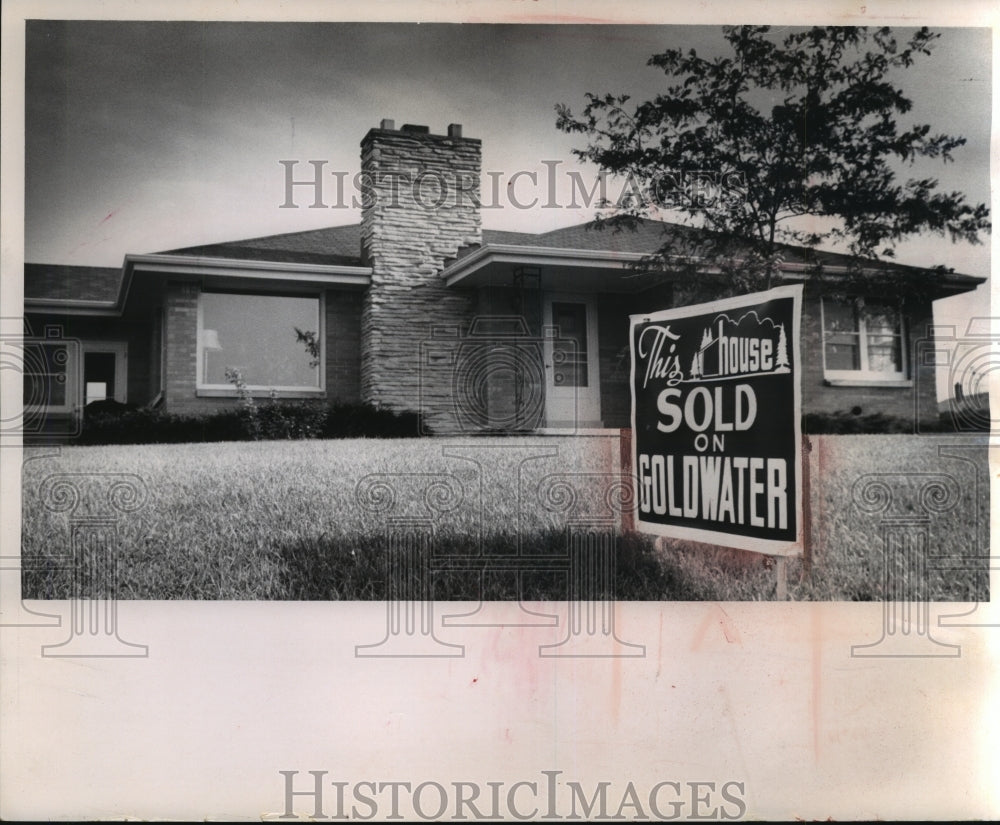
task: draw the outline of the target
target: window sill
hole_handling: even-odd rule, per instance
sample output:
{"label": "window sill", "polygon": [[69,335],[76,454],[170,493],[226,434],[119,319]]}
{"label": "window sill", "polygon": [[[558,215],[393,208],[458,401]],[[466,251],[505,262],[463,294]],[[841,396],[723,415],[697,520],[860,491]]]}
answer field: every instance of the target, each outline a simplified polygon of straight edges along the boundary
{"label": "window sill", "polygon": [[[316,389],[314,390],[278,390],[274,392],[274,398],[279,399],[309,399],[324,398],[326,394],[325,389]],[[230,398],[234,399],[239,397],[236,389],[221,389],[197,388],[195,392],[196,397],[211,398]],[[255,399],[267,399],[273,396],[270,390],[255,390],[250,390],[250,395]]]}
{"label": "window sill", "polygon": [[864,378],[859,377],[857,378],[825,378],[823,383],[827,386],[838,387],[874,387],[897,388],[910,388],[914,385],[912,379],[894,379]]}

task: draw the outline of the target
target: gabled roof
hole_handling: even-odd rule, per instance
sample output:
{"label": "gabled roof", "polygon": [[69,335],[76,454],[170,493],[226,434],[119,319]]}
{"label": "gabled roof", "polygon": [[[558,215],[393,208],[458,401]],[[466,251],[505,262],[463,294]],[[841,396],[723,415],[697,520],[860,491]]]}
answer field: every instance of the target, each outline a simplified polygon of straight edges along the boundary
{"label": "gabled roof", "polygon": [[[361,223],[267,236],[242,240],[174,249],[161,253],[242,260],[257,260],[308,263],[349,264],[361,262]],[[612,232],[589,231],[590,223],[542,233],[534,233],[484,229],[482,233],[484,244],[504,244],[530,246],[558,246],[567,248],[606,249],[641,247],[636,251],[649,252],[655,250],[659,244],[651,241],[652,232],[620,233],[612,238]]]}
{"label": "gabled roof", "polygon": [[[51,302],[72,302],[82,305],[110,305],[123,299],[123,281],[137,262],[166,268],[171,263],[218,267],[225,261],[233,262],[229,269],[238,269],[241,261],[305,268],[361,267],[361,224],[350,224],[332,227],[175,249],[152,256],[129,256],[121,269],[62,265],[25,264],[25,299],[41,305]],[[602,266],[623,264],[659,250],[668,232],[698,232],[695,228],[652,220],[639,220],[635,231],[620,230],[590,222],[538,233],[483,229],[481,246],[464,247],[446,269],[446,274],[459,274],[472,259],[488,258],[492,250],[502,250],[508,255],[517,248],[530,257],[532,250],[549,259],[559,250],[567,251],[567,259],[594,258]],[[972,289],[984,279],[955,273],[946,277],[951,289]],[[805,250],[787,245],[784,260],[790,269],[806,264]],[[827,266],[846,266],[851,260],[848,255],[818,251],[817,255]],[[888,268],[898,271],[918,271],[915,267],[889,263]]]}
{"label": "gabled roof", "polygon": [[687,231],[686,227],[671,223],[649,220],[639,220],[634,231],[623,229],[616,230],[605,225],[599,225],[593,221],[553,230],[535,235],[529,235],[525,246],[568,249],[597,250],[627,253],[649,254],[655,251],[662,245],[666,232]]}
{"label": "gabled roof", "polygon": [[153,255],[127,255],[121,268],[90,267],[67,265],[25,264],[24,289],[25,302],[41,308],[51,306],[53,311],[71,305],[79,311],[120,312],[126,299],[130,280],[135,269],[164,272],[170,270],[186,275],[199,274],[226,277],[238,276],[241,262],[259,272],[243,274],[258,278],[294,270],[305,272],[315,280],[336,280],[335,270],[344,273],[347,280],[360,281],[366,277],[360,270],[360,224],[354,224],[215,244],[187,247]]}
{"label": "gabled roof", "polygon": [[170,250],[161,254],[274,262],[338,265],[361,265],[361,240],[360,223],[340,226],[267,236],[236,241],[188,247]]}
{"label": "gabled roof", "polygon": [[[241,240],[173,249],[159,254],[174,256],[287,263],[361,266],[361,224],[349,224],[340,226],[265,236]],[[112,303],[118,298],[123,269],[64,265],[25,264],[25,298],[77,301],[94,300]],[[588,223],[539,234],[485,229],[482,234],[484,244],[576,248],[650,252],[658,248],[659,225],[651,221],[652,227],[643,232],[590,231]]]}
{"label": "gabled roof", "polygon": [[[536,248],[604,251],[629,254],[649,255],[658,251],[670,234],[689,233],[696,235],[700,232],[697,228],[675,223],[648,219],[637,219],[634,230],[620,229],[593,221],[536,234],[483,230],[483,245],[506,245]],[[828,266],[848,266],[853,260],[850,255],[819,250],[812,250],[786,244],[782,248],[784,262],[798,265],[820,261]],[[883,260],[882,265],[893,271],[916,271],[920,268]],[[465,247],[459,252],[458,259],[473,252],[480,247]],[[979,281],[971,276],[958,275],[956,277]]]}
{"label": "gabled roof", "polygon": [[[495,261],[572,266],[592,265],[604,268],[634,264],[659,250],[671,234],[697,234],[703,230],[680,224],[639,218],[632,229],[619,228],[594,221],[537,234],[483,231],[483,244],[460,249],[455,259],[448,263],[443,274],[448,285],[475,284],[465,280],[466,275]],[[787,245],[782,245],[782,269],[786,274],[805,273],[818,261],[833,272],[849,270],[856,261],[850,255]],[[942,273],[939,278],[943,293],[970,290],[984,282],[984,278],[957,273]],[[883,260],[878,263],[881,271],[905,274],[931,271],[923,268]]]}
{"label": "gabled roof", "polygon": [[[634,232],[626,230],[616,231],[607,227],[599,227],[593,221],[540,233],[533,233],[483,229],[483,246],[495,245],[586,250],[647,254],[654,252],[662,245],[664,228],[674,227],[678,225],[655,221],[641,221]],[[472,246],[461,249],[457,257],[470,253],[480,247]]]}

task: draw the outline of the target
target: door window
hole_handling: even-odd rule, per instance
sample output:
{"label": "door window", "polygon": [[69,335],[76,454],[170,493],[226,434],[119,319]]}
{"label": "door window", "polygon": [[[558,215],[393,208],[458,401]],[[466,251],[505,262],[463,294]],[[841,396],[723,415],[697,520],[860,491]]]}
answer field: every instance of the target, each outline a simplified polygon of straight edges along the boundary
{"label": "door window", "polygon": [[553,382],[556,387],[588,387],[587,317],[586,303],[552,302],[552,321],[557,330],[557,335],[553,342]]}

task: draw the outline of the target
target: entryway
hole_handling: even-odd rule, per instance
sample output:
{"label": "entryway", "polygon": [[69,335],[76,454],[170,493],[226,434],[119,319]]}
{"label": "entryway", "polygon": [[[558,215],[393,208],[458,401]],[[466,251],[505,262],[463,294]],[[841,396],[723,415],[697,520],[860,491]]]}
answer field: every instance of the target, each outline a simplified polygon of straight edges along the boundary
{"label": "entryway", "polygon": [[546,427],[571,429],[601,427],[601,422],[597,314],[593,296],[568,294],[548,294],[544,302],[546,397]]}

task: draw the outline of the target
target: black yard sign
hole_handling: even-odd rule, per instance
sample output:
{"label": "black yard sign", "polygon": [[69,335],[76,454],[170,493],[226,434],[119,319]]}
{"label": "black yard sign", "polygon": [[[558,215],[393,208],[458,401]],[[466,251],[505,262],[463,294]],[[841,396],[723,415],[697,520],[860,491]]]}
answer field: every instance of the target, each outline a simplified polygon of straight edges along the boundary
{"label": "black yard sign", "polygon": [[801,517],[799,332],[802,286],[788,286],[730,299],[631,317],[630,335],[633,445],[633,466],[637,484],[635,500],[636,523],[640,531],[780,555],[797,552]]}

